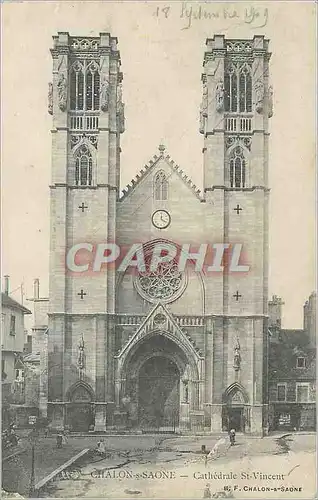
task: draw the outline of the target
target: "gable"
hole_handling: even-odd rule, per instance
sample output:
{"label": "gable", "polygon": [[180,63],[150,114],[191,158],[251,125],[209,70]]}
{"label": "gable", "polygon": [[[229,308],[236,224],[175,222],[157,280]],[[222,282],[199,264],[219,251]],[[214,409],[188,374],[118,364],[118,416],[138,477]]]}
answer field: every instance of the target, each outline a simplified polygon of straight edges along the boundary
{"label": "gable", "polygon": [[[193,183],[169,157],[161,155],[160,157],[155,156],[143,173],[133,181],[117,204],[117,240],[120,245],[130,245],[136,242],[136,235],[138,235],[138,242],[143,242],[158,238],[162,238],[178,242],[188,240],[193,237],[195,227],[196,232],[201,231],[197,236],[198,240],[203,239],[204,225],[198,225],[197,221],[204,217],[204,211],[205,205],[199,191]],[[156,177],[159,173],[163,174],[167,181],[167,189],[168,193],[166,199],[156,199],[154,186]],[[162,230],[153,224],[153,215],[158,209],[168,212],[170,220],[169,226]]]}
{"label": "gable", "polygon": [[127,355],[132,348],[134,346],[139,342],[145,339],[154,332],[158,331],[163,332],[160,334],[171,336],[175,343],[177,344],[191,356],[198,361],[202,358],[202,354],[199,349],[195,346],[194,341],[182,331],[172,316],[163,304],[158,303],[151,311],[136,331],[121,348],[116,357],[121,364],[123,364]]}
{"label": "gable", "polygon": [[[200,202],[202,200],[200,191],[192,181],[185,173],[169,156],[162,153],[160,156],[154,155],[153,157],[127,186],[123,190],[120,197],[119,202],[123,202],[137,191],[137,195],[141,190],[144,194],[153,195],[153,185],[155,176],[161,171],[166,174],[169,184],[172,183],[174,188],[178,190],[182,190],[182,194],[187,196],[197,198]],[[187,188],[185,191],[184,186]]]}

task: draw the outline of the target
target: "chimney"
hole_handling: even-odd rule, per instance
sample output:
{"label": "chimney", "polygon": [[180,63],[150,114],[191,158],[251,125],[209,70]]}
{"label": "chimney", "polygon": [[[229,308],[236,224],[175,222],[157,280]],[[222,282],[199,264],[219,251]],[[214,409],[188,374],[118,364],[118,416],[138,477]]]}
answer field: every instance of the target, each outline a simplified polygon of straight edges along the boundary
{"label": "chimney", "polygon": [[5,275],[4,278],[5,281],[4,292],[6,295],[9,295],[9,275]]}
{"label": "chimney", "polygon": [[311,342],[312,346],[316,346],[316,294],[314,291],[309,297],[304,306],[304,329],[308,336]]}
{"label": "chimney", "polygon": [[273,295],[271,300],[270,300],[268,304],[269,318],[269,327],[272,328],[276,328],[280,329],[281,327],[282,311],[282,307],[284,304],[283,300],[279,297],[275,295]]}
{"label": "chimney", "polygon": [[34,300],[40,299],[39,298],[39,280],[38,278],[34,280]]}

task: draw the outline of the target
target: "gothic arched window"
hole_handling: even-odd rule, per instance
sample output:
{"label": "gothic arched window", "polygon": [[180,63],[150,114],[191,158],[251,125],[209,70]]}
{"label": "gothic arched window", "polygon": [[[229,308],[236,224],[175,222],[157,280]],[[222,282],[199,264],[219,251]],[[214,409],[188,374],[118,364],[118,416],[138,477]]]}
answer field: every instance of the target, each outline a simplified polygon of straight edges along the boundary
{"label": "gothic arched window", "polygon": [[154,181],[154,196],[155,200],[167,200],[168,198],[168,183],[166,175],[164,172],[161,171],[157,173],[157,174]]}
{"label": "gothic arched window", "polygon": [[76,61],[71,68],[70,83],[70,102],[71,110],[80,111],[97,111],[99,107],[100,79],[98,64],[94,61],[89,62],[85,60],[83,62]]}
{"label": "gothic arched window", "polygon": [[246,180],[246,163],[242,147],[238,146],[234,148],[229,160],[230,176],[230,186],[237,188],[244,188]]}
{"label": "gothic arched window", "polygon": [[77,186],[92,186],[92,167],[93,163],[91,154],[88,147],[86,145],[82,145],[77,152],[75,162],[75,182]]}
{"label": "gothic arched window", "polygon": [[252,112],[252,84],[251,69],[249,65],[245,63],[239,63],[235,65],[231,63],[226,69],[224,78],[225,98],[225,112]]}

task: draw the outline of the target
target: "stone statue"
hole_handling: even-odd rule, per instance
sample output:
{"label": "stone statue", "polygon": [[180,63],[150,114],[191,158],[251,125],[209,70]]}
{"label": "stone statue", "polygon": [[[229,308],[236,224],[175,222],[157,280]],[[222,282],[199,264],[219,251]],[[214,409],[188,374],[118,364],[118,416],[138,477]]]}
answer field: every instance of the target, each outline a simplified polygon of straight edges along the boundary
{"label": "stone statue", "polygon": [[202,104],[202,108],[203,112],[207,114],[208,100],[208,90],[206,82],[203,85],[203,91]]}
{"label": "stone statue", "polygon": [[235,371],[238,371],[240,368],[241,359],[240,352],[240,346],[238,338],[237,337],[236,342],[234,349],[234,367]]}
{"label": "stone statue", "polygon": [[131,404],[131,399],[129,395],[127,394],[126,393],[122,399],[122,405],[126,411],[127,410],[129,409],[130,402]]}
{"label": "stone statue", "polygon": [[124,104],[122,98],[122,85],[120,82],[117,87],[117,110],[116,114],[117,114],[119,133],[123,133],[125,129],[125,127]]}
{"label": "stone statue", "polygon": [[184,401],[182,402],[187,403],[189,402],[189,393],[188,380],[186,379],[181,382],[183,382],[184,390]]}
{"label": "stone statue", "polygon": [[109,81],[106,79],[105,78],[101,85],[100,90],[100,104],[101,110],[105,112],[106,111],[108,110],[109,98]]}
{"label": "stone statue", "polygon": [[48,113],[52,115],[53,113],[53,84],[51,82],[47,85],[49,86],[48,91]]}
{"label": "stone statue", "polygon": [[200,127],[199,129],[200,133],[204,133],[205,127],[205,123],[206,117],[204,115],[202,108],[202,107],[201,105],[200,112]]}
{"label": "stone statue", "polygon": [[78,368],[81,370],[83,370],[85,366],[85,359],[84,348],[85,346],[83,336],[82,337],[78,346],[79,351],[78,358]]}
{"label": "stone statue", "polygon": [[271,86],[269,86],[268,93],[268,116],[270,119],[273,115],[273,87]]}
{"label": "stone statue", "polygon": [[203,92],[202,101],[200,107],[200,133],[204,133],[205,127],[205,123],[207,115],[208,99],[208,91],[206,82],[204,82],[203,85]]}
{"label": "stone statue", "polygon": [[223,111],[224,107],[224,85],[222,80],[219,80],[216,87],[216,107],[217,111]]}
{"label": "stone statue", "polygon": [[255,87],[255,107],[257,112],[260,113],[263,111],[264,91],[264,85],[262,82],[258,82]]}
{"label": "stone statue", "polygon": [[122,98],[122,85],[120,82],[117,87],[117,108],[118,110],[123,103]]}
{"label": "stone statue", "polygon": [[59,108],[63,111],[65,111],[67,102],[67,81],[65,75],[61,72],[57,86],[58,90],[58,92]]}

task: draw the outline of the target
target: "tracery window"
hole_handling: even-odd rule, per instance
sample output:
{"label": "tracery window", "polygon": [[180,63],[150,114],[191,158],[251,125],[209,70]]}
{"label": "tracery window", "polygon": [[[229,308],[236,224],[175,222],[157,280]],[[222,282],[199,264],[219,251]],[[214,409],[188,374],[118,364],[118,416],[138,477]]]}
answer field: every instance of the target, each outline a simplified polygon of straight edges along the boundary
{"label": "tracery window", "polygon": [[173,262],[166,262],[158,264],[158,268],[153,272],[149,270],[142,273],[141,272],[138,278],[140,287],[144,294],[151,299],[164,300],[171,298],[179,289],[181,287],[182,279],[182,275],[178,268],[177,262],[171,261]]}
{"label": "tracery window", "polygon": [[237,188],[244,188],[246,183],[246,163],[243,151],[241,146],[235,147],[230,156],[229,162],[230,178],[230,186]]}
{"label": "tracery window", "polygon": [[154,181],[154,196],[155,200],[167,200],[168,198],[168,181],[166,175],[163,171],[161,171],[157,173],[157,174]]}
{"label": "tracery window", "polygon": [[85,186],[92,186],[92,157],[88,147],[86,145],[82,145],[78,150],[76,154],[75,165],[75,181],[76,185]]}
{"label": "tracery window", "polygon": [[[144,247],[145,270],[138,273],[135,280],[135,286],[140,295],[146,300],[152,302],[162,301],[165,302],[170,302],[180,295],[186,286],[186,273],[179,270],[177,257],[167,262],[159,262],[156,264],[155,269],[151,267],[153,254],[153,247],[152,243],[148,243]],[[169,251],[170,243],[164,242],[163,253],[165,250]]]}
{"label": "tracery window", "polygon": [[236,63],[238,64],[230,63],[226,69],[224,78],[225,98],[225,112],[252,112],[252,86],[251,67],[246,63]]}
{"label": "tracery window", "polygon": [[99,110],[100,79],[99,69],[98,64],[94,61],[77,61],[71,66],[70,85],[70,102],[71,110],[82,111],[95,111]]}

